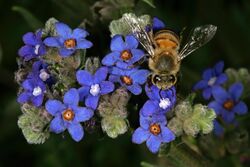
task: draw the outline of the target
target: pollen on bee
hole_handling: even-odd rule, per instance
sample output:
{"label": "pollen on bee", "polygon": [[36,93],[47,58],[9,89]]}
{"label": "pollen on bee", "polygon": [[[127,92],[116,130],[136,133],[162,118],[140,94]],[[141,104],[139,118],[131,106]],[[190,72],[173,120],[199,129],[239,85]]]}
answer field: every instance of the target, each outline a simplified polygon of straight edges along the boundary
{"label": "pollen on bee", "polygon": [[74,48],[76,45],[76,40],[72,38],[70,39],[68,39],[64,41],[64,46],[68,49]]}
{"label": "pollen on bee", "polygon": [[131,59],[132,57],[132,55],[130,51],[126,50],[123,51],[123,53],[122,51],[120,56],[122,60],[126,61]]}
{"label": "pollen on bee", "polygon": [[71,109],[67,109],[63,112],[62,116],[63,114],[63,119],[67,121],[69,121],[73,120],[75,115],[73,111]]}
{"label": "pollen on bee", "polygon": [[120,78],[123,83],[127,85],[128,85],[128,86],[133,84],[133,82],[132,78],[131,78],[128,76],[121,76],[121,78]]}

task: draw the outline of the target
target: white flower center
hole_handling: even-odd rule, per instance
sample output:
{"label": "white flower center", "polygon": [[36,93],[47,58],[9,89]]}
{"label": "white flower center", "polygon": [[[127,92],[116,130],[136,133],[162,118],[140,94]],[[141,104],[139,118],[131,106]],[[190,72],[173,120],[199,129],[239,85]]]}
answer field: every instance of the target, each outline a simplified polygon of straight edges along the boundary
{"label": "white flower center", "polygon": [[209,87],[210,86],[213,86],[216,81],[217,78],[216,77],[212,77],[208,82]]}
{"label": "white flower center", "polygon": [[38,86],[34,88],[32,93],[34,97],[35,96],[38,96],[42,94],[42,89]]}
{"label": "white flower center", "polygon": [[39,52],[40,45],[36,45],[35,48],[34,52],[37,56]]}
{"label": "white flower center", "polygon": [[169,99],[170,98],[164,98],[160,100],[159,107],[165,110],[166,109],[171,105],[171,103]]}
{"label": "white flower center", "polygon": [[91,85],[90,92],[90,94],[94,95],[92,96],[97,96],[100,92],[100,88],[99,84],[93,84],[95,85]]}
{"label": "white flower center", "polygon": [[49,77],[50,79],[50,76],[46,71],[45,69],[41,69],[40,71],[39,78],[44,81],[46,81]]}

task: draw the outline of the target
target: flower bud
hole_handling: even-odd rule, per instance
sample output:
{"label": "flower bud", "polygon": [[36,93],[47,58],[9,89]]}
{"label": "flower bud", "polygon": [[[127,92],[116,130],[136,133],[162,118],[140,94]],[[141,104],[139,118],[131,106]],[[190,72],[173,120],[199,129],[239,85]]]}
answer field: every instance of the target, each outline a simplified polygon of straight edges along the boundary
{"label": "flower bud", "polygon": [[183,121],[176,117],[175,117],[171,119],[168,124],[168,128],[173,132],[174,132],[175,136],[178,137],[182,135],[183,133]]}

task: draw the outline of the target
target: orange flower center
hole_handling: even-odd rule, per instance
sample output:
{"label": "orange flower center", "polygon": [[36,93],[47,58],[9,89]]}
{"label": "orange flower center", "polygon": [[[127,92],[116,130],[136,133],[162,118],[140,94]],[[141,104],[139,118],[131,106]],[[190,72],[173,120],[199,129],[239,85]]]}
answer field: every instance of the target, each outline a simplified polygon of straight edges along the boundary
{"label": "orange flower center", "polygon": [[223,107],[227,110],[231,110],[234,106],[234,102],[231,100],[226,100],[228,101],[224,102]]}
{"label": "orange flower center", "polygon": [[132,57],[132,53],[131,55],[130,51],[126,50],[124,50],[121,54],[120,56],[122,60],[126,61],[131,59]]}
{"label": "orange flower center", "polygon": [[67,49],[74,48],[76,45],[76,40],[74,39],[68,39],[64,41],[64,45]]}
{"label": "orange flower center", "polygon": [[160,125],[156,124],[151,124],[150,127],[150,131],[153,135],[157,135],[161,133],[161,130]]}
{"label": "orange flower center", "polygon": [[130,85],[132,85],[133,81],[129,76],[121,76],[121,78],[120,78],[122,82],[129,86]]}
{"label": "orange flower center", "polygon": [[75,115],[73,111],[71,109],[67,109],[63,112],[63,116],[64,120],[69,121],[73,120]]}

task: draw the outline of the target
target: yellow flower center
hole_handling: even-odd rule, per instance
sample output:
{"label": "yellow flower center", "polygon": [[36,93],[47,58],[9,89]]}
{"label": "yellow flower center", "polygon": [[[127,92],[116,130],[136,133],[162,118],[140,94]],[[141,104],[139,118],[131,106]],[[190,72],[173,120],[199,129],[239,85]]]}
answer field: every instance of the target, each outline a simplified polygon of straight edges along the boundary
{"label": "yellow flower center", "polygon": [[150,132],[154,135],[158,135],[162,132],[161,131],[160,125],[159,125],[155,123],[153,124],[151,124],[150,127]]}
{"label": "yellow flower center", "polygon": [[126,61],[131,59],[132,57],[132,55],[130,51],[126,50],[124,50],[121,54],[120,56],[122,60]]}
{"label": "yellow flower center", "polygon": [[123,83],[129,86],[130,85],[132,85],[133,81],[129,76],[121,76],[121,78],[120,78]]}
{"label": "yellow flower center", "polygon": [[67,109],[63,112],[62,116],[63,114],[63,119],[67,121],[69,121],[73,120],[75,115],[73,111],[71,109]]}
{"label": "yellow flower center", "polygon": [[228,101],[224,102],[223,106],[226,110],[230,110],[234,107],[234,103],[233,100],[226,100]]}
{"label": "yellow flower center", "polygon": [[76,40],[74,39],[68,39],[64,41],[64,46],[68,49],[74,48],[76,45]]}

